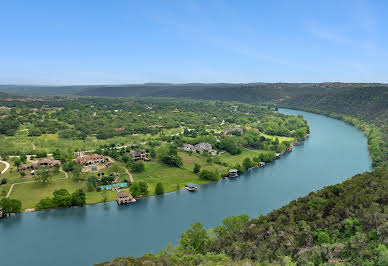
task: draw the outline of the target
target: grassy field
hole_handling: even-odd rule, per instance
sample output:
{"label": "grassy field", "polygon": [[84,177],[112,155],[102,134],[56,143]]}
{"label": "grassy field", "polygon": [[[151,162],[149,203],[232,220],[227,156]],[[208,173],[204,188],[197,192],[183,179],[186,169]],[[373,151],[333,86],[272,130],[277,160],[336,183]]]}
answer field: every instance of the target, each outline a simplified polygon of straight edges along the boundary
{"label": "grassy field", "polygon": [[68,152],[72,152],[82,150],[87,150],[96,149],[101,146],[114,144],[115,145],[133,144],[152,140],[156,138],[155,136],[147,135],[135,135],[119,137],[115,137],[103,140],[98,139],[94,137],[89,137],[84,140],[78,140],[61,138],[56,134],[47,134],[37,137],[32,137],[28,136],[28,131],[20,130],[13,136],[0,136],[0,154],[13,154],[17,152],[29,153],[34,151],[34,146],[37,151],[44,151],[48,153],[51,153],[58,149]]}

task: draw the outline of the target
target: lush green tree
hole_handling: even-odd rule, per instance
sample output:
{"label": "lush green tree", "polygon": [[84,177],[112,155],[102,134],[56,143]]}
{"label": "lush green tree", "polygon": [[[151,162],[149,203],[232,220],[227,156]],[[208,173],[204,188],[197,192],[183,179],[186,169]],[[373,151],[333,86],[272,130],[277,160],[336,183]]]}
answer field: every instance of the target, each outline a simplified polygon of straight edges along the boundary
{"label": "lush green tree", "polygon": [[93,176],[92,176],[88,178],[87,181],[88,190],[90,191],[94,191],[96,189],[98,182],[98,181],[97,177]]}
{"label": "lush green tree", "polygon": [[138,173],[143,172],[145,170],[145,166],[143,162],[139,161],[137,162],[135,162],[131,163],[130,168],[131,166],[131,171]]}
{"label": "lush green tree", "polygon": [[201,169],[201,166],[199,164],[195,163],[193,171],[195,173],[199,173]]}
{"label": "lush green tree", "polygon": [[40,202],[36,205],[35,209],[37,210],[41,210],[55,208],[57,207],[52,198],[46,197],[48,198],[45,198],[39,201]]}
{"label": "lush green tree", "polygon": [[71,194],[72,204],[72,206],[84,206],[86,203],[86,196],[85,192],[81,189],[79,189],[77,190]]}
{"label": "lush green tree", "polygon": [[35,171],[35,175],[34,178],[36,181],[44,184],[52,177],[50,169],[47,167],[42,167]]}
{"label": "lush green tree", "polygon": [[53,193],[53,201],[56,207],[71,207],[72,205],[72,198],[69,192],[65,189],[58,189],[60,190],[55,190]]}
{"label": "lush green tree", "polygon": [[81,165],[79,164],[75,164],[72,170],[72,179],[77,182],[79,182],[81,179]]}
{"label": "lush green tree", "polygon": [[214,181],[218,179],[217,173],[209,171],[210,170],[202,170],[199,175],[202,179]]}
{"label": "lush green tree", "polygon": [[178,249],[182,251],[191,253],[192,252],[204,254],[206,250],[206,246],[210,240],[209,236],[207,232],[200,223],[195,223],[191,225],[189,230],[183,233],[182,234],[179,240],[179,242]]}
{"label": "lush green tree", "polygon": [[160,182],[159,181],[156,185],[155,189],[155,193],[156,195],[160,195],[164,194],[164,187],[162,183]]}
{"label": "lush green tree", "polygon": [[246,170],[254,166],[254,162],[253,164],[250,158],[245,158],[243,161],[243,165],[242,165],[245,170]]}
{"label": "lush green tree", "polygon": [[5,215],[12,213],[16,213],[21,211],[21,205],[22,207],[21,201],[15,199],[3,198],[0,201],[0,208]]}
{"label": "lush green tree", "polygon": [[149,191],[148,190],[148,185],[144,182],[135,182],[135,183],[131,185],[130,189],[131,193],[134,197],[137,197],[141,195],[145,196],[148,195]]}

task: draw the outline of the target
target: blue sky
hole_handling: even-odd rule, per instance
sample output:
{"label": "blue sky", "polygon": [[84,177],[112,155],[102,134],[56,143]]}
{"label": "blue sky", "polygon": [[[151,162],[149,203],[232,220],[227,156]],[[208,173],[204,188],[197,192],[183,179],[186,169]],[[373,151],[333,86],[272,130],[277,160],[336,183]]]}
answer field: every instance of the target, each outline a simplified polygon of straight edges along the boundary
{"label": "blue sky", "polygon": [[113,84],[155,82],[309,82],[341,81],[346,82],[388,82],[388,2],[384,0],[368,1],[357,0],[315,1],[310,0],[224,1],[215,0],[193,1],[179,0],[175,1],[73,0],[60,1],[46,0],[0,0],[0,84]]}

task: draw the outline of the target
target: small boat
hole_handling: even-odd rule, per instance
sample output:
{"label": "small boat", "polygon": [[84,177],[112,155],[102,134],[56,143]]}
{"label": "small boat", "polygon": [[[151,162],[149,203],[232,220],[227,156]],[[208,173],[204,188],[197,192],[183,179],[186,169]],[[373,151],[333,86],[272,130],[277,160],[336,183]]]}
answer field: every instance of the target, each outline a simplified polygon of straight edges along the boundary
{"label": "small boat", "polygon": [[197,191],[198,187],[196,184],[190,183],[186,185],[185,188],[187,190],[193,192]]}

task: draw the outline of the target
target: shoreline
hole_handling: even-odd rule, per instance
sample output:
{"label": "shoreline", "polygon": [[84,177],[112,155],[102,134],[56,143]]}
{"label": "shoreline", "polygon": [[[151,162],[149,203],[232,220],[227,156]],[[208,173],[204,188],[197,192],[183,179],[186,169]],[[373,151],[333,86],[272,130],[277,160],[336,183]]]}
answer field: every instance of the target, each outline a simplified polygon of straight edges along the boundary
{"label": "shoreline", "polygon": [[[102,201],[98,202],[88,203],[83,206],[76,206],[61,208],[55,208],[40,210],[35,210],[35,208],[28,208],[18,213],[25,213],[40,212],[54,210],[67,209],[84,207],[85,206],[93,205],[105,203],[110,203],[115,201],[117,200],[110,200],[108,201]],[[239,176],[244,173],[257,168],[264,168],[265,166],[262,167],[258,166],[254,166],[244,171],[239,173],[239,175],[235,177],[231,177],[227,176],[221,177],[217,180],[213,181],[211,181],[198,185],[199,189],[202,185],[204,185],[217,182],[223,179],[230,178],[234,179],[235,178]],[[161,196],[167,194],[185,190],[184,186],[183,188],[167,192],[160,195],[153,195],[143,196],[136,198],[136,200],[141,199],[157,196]],[[310,134],[306,134],[305,138],[301,141],[294,141],[291,146],[295,146],[299,145],[309,138]],[[287,151],[280,153],[282,157],[283,156],[288,153],[293,152],[291,151]],[[267,163],[269,164],[279,159],[280,158],[275,158],[275,159]],[[129,205],[130,203],[128,204],[123,204],[125,205]],[[134,203],[136,202],[131,202]]]}

